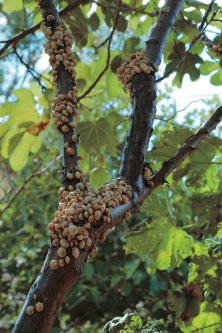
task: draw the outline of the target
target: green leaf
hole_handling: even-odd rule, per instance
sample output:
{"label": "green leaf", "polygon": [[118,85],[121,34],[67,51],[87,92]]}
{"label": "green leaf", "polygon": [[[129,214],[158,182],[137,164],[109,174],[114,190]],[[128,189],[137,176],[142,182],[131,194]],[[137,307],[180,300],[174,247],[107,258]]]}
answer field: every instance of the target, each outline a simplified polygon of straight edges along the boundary
{"label": "green leaf", "polygon": [[173,155],[184,141],[187,138],[193,133],[190,129],[186,128],[179,128],[175,127],[171,130],[163,130],[160,134],[159,132],[158,140],[154,148],[151,152],[149,157],[152,161],[154,159],[161,162],[165,161],[165,160]]}
{"label": "green leaf", "polygon": [[144,200],[143,204],[142,205],[141,210],[149,216],[153,217],[154,218],[162,218],[162,216],[169,217],[173,219],[172,209],[170,206],[169,198],[167,196],[167,192],[166,190],[161,188],[162,189],[157,189],[148,200]]}
{"label": "green leaf", "polygon": [[219,70],[218,72],[211,77],[210,82],[214,85],[221,85],[222,75],[222,70]]}
{"label": "green leaf", "polygon": [[19,11],[23,9],[23,1],[21,0],[15,0],[17,1],[11,0],[4,0],[2,9],[3,11],[4,12],[9,14],[15,12]]}
{"label": "green leaf", "polygon": [[191,322],[187,324],[181,323],[180,325],[180,329],[181,327],[183,333],[190,333],[191,331],[195,332],[196,330],[201,332],[202,333],[216,333],[218,329],[219,330],[220,330],[222,323],[222,318],[219,313],[214,312],[212,308],[212,310],[208,309],[208,307],[210,308],[209,304],[205,302],[200,304],[200,312]]}
{"label": "green leaf", "polygon": [[109,72],[106,76],[106,92],[108,96],[108,98],[117,98],[118,95],[122,88],[120,82],[118,80],[116,75],[111,72]]}
{"label": "green leaf", "polygon": [[165,219],[163,219],[151,223],[141,230],[134,234],[127,235],[127,242],[125,248],[128,253],[132,252],[137,254],[144,259],[146,256],[150,261],[147,268],[150,270],[155,271],[156,269],[165,270],[169,268],[178,267],[182,263],[183,259],[189,257],[192,253],[192,248],[194,241],[186,232],[179,228],[175,227]]}
{"label": "green leaf", "polygon": [[100,24],[100,21],[98,16],[95,12],[89,17],[88,21],[90,25],[94,31],[97,30]]}
{"label": "green leaf", "polygon": [[94,187],[98,187],[107,182],[110,181],[110,175],[108,171],[105,167],[101,168],[97,168],[92,169],[89,176],[90,178],[90,182]]}
{"label": "green leaf", "polygon": [[200,22],[202,18],[201,16],[201,12],[195,9],[196,10],[189,11],[191,10],[187,11],[185,9],[184,13],[187,18],[191,20],[193,20],[198,23]]}
{"label": "green leaf", "polygon": [[34,11],[36,9],[37,5],[36,1],[34,0],[23,0],[24,2],[25,8],[27,8],[31,11]]}
{"label": "green leaf", "polygon": [[140,39],[137,37],[131,37],[129,38],[125,41],[123,51],[124,49],[124,53],[128,55],[130,53],[131,53],[135,52],[137,47],[140,42]]}
{"label": "green leaf", "polygon": [[110,288],[112,288],[116,286],[120,281],[122,278],[123,277],[119,274],[117,275],[113,275],[111,278],[110,284]]}
{"label": "green leaf", "polygon": [[180,19],[176,21],[176,27],[180,33],[183,33],[183,37],[180,40],[184,42],[190,42],[194,36],[195,37],[198,33],[198,32],[197,28],[193,26],[190,22]]}
{"label": "green leaf", "polygon": [[8,154],[11,155],[13,151],[19,143],[22,138],[24,134],[24,131],[23,131],[19,133],[17,133],[13,136],[11,137],[9,141]]}
{"label": "green leaf", "polygon": [[40,117],[35,108],[34,96],[33,96],[32,92],[28,89],[17,89],[12,91],[17,98],[17,101],[13,103],[8,102],[4,104],[3,105],[0,110],[0,116],[4,115],[2,116],[8,115],[9,117],[6,123],[4,125],[6,126],[0,126],[0,132],[2,136],[2,131],[4,132],[7,130],[12,128],[12,126],[18,126],[18,125],[28,121],[37,122]]}
{"label": "green leaf", "polygon": [[114,57],[111,62],[111,68],[114,73],[116,73],[118,67],[120,67],[123,61],[122,57],[119,55],[118,55]]}
{"label": "green leaf", "polygon": [[120,15],[119,15],[117,23],[116,28],[118,31],[123,32],[126,30],[128,23],[128,22],[125,18],[124,16]]}
{"label": "green leaf", "polygon": [[[35,151],[36,148],[32,148],[36,146],[36,140],[38,141],[37,137],[32,135],[28,133],[25,133],[21,139],[18,144],[14,149],[10,157],[9,161],[12,168],[16,172],[21,170],[26,164],[28,160],[28,155],[30,151]],[[39,145],[38,143],[38,147],[39,149]]]}
{"label": "green leaf", "polygon": [[116,140],[117,140],[112,127],[110,123],[108,122],[106,118],[99,118],[98,120],[82,122],[78,124],[78,132],[80,135],[80,140],[81,144],[85,150],[90,154],[93,150],[97,153],[99,153],[102,147],[106,147],[107,151],[112,154],[115,154],[115,150],[117,142]]}
{"label": "green leaf", "polygon": [[73,11],[73,15],[66,21],[68,22],[72,33],[75,40],[80,47],[84,46],[87,44],[88,30],[87,24],[87,20],[80,8],[75,8],[75,11]]}
{"label": "green leaf", "polygon": [[10,139],[15,135],[18,133],[18,129],[16,128],[11,128],[11,130],[7,132],[4,136],[1,141],[1,153],[3,157],[3,158],[7,159],[9,156],[9,149]]}
{"label": "green leaf", "polygon": [[34,140],[33,138],[33,142],[31,147],[30,152],[34,154],[37,153],[41,146],[43,141],[43,137],[42,135],[39,135],[34,137],[36,139]]}
{"label": "green leaf", "polygon": [[126,277],[126,279],[130,279],[133,275],[137,268],[140,263],[140,260],[138,259],[133,259],[135,260],[131,260],[127,262],[124,266],[124,270]]}
{"label": "green leaf", "polygon": [[87,263],[85,266],[84,271],[84,277],[89,280],[92,279],[93,276],[95,272],[93,265],[91,263]]}
{"label": "green leaf", "polygon": [[218,68],[218,64],[216,62],[208,61],[204,61],[200,66],[199,68],[201,73],[201,74],[206,75],[207,75],[213,71]]}
{"label": "green leaf", "polygon": [[81,79],[90,80],[90,67],[86,64],[82,62],[78,62],[77,66],[76,64],[77,79]]}
{"label": "green leaf", "polygon": [[[200,70],[195,66],[198,64],[203,62],[202,58],[200,58],[200,56],[196,54],[187,53],[183,60],[180,63],[175,69],[177,74],[176,75],[173,81],[174,84],[178,87],[180,87],[182,83],[183,78],[185,74],[189,74],[190,77],[192,81],[194,81],[198,79],[200,75]],[[181,58],[181,54],[185,54],[186,50],[185,49],[185,45],[182,43],[178,43],[173,49],[170,55],[169,54],[169,59],[170,61],[166,67],[165,72],[165,74],[170,70],[175,67],[175,66]]]}

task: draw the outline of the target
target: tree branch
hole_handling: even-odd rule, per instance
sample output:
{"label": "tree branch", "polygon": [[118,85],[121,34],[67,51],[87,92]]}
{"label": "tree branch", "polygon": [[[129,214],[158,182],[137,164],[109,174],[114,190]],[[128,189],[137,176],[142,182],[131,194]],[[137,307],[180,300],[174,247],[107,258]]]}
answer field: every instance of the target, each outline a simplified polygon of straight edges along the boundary
{"label": "tree branch", "polygon": [[[208,15],[203,17],[206,18],[204,19],[203,19],[201,24],[199,28],[197,29],[201,32],[193,39],[188,48],[184,53],[173,66],[169,71],[160,78],[155,81],[158,83],[160,82],[171,75],[175,70],[183,61],[185,58],[189,53],[189,52],[196,43],[200,39],[204,41],[209,45],[207,46],[212,46],[214,45],[208,37],[206,36],[205,31],[207,28],[207,27],[216,15],[217,13],[217,11],[213,13],[211,18],[209,22],[204,26],[205,20],[208,16],[209,14],[209,7],[206,13]],[[200,28],[201,26],[201,30]]]}
{"label": "tree branch", "polygon": [[209,6],[208,7],[208,8],[205,14],[199,27],[200,32],[202,30],[203,30],[205,23],[207,23],[207,20],[209,15],[212,11],[215,1],[216,0],[212,0]]}
{"label": "tree branch", "polygon": [[78,97],[78,101],[79,101],[85,97],[90,93],[100,80],[104,74],[105,74],[109,67],[111,54],[111,45],[113,36],[115,32],[118,21],[119,14],[119,10],[117,6],[116,8],[117,10],[115,19],[112,31],[111,32],[107,39],[105,39],[105,44],[108,40],[107,51],[107,55],[106,64],[104,68],[99,74],[95,80],[91,85],[82,95]]}
{"label": "tree branch", "polygon": [[162,10],[158,19],[158,23],[156,25],[151,31],[150,35],[146,43],[146,53],[151,62],[157,66],[159,66],[161,61],[162,55],[167,41],[170,33],[178,15],[181,9],[184,2],[183,0],[167,0]]}
{"label": "tree branch", "polygon": [[[118,7],[120,11],[129,11],[145,15],[152,17],[154,17],[158,15],[160,13],[157,11],[153,12],[149,12],[145,11],[146,5],[142,6],[138,8],[136,7],[132,7],[128,5],[124,4],[121,5],[123,6]],[[107,3],[101,3],[97,1],[94,1],[92,2],[103,8],[116,9],[117,9],[117,6]]]}
{"label": "tree branch", "polygon": [[181,147],[176,154],[166,161],[163,164],[160,170],[156,172],[152,178],[150,178],[150,186],[143,185],[139,194],[134,192],[133,198],[128,204],[119,206],[113,209],[112,214],[112,222],[111,226],[114,227],[122,222],[122,218],[127,211],[131,210],[139,205],[159,186],[164,184],[168,175],[174,172],[181,162],[195,150],[197,145],[206,137],[207,137],[209,133],[213,131],[222,120],[222,106],[220,106],[204,125],[194,134],[187,138],[184,143]]}
{"label": "tree branch", "polygon": [[163,183],[166,177],[182,162],[184,158],[195,150],[196,147],[198,143],[202,140],[212,131],[213,131],[222,119],[222,106],[216,110],[216,111],[210,118],[195,134],[191,136],[186,140],[184,144],[175,155],[168,160],[164,162],[162,168],[156,173],[152,179],[153,183],[154,181],[155,186],[158,186]]}
{"label": "tree branch", "polygon": [[[139,189],[142,183],[142,173],[148,145],[153,129],[154,118],[156,111],[156,102],[155,104],[156,92],[155,78],[154,74],[142,74],[135,75],[132,81],[133,100],[132,102],[133,108],[131,116],[130,127],[127,137],[126,143],[123,151],[120,169],[120,175],[126,179],[133,187]],[[160,65],[160,60],[165,46],[173,25],[184,1],[185,0],[167,0],[159,16],[156,24],[152,30],[146,44],[145,54],[154,66]]]}
{"label": "tree branch", "polygon": [[[36,31],[40,28],[41,24],[41,22],[40,22],[35,25],[27,29],[25,29],[21,32],[9,39],[9,40],[4,41],[2,42],[6,44],[0,49],[0,56],[3,56],[4,54],[10,46],[15,45],[22,39],[27,36],[34,33]],[[69,5],[68,5],[63,9],[59,12],[59,14],[61,17],[65,16],[71,11],[77,7],[81,4],[83,5],[89,3],[89,0],[72,0]]]}
{"label": "tree branch", "polygon": [[[54,80],[57,85],[57,96],[62,95],[62,98],[68,98],[64,107],[62,106],[64,109],[59,115],[60,122],[63,116],[64,119],[64,111],[66,115],[65,118],[66,123],[61,122],[60,129],[57,124],[57,127],[62,134],[63,140],[63,156],[62,179],[63,185],[65,189],[68,189],[70,185],[74,189],[76,181],[72,179],[67,179],[67,173],[72,171],[76,169],[78,158],[78,142],[74,119],[77,114],[75,108],[75,103],[76,97],[72,94],[75,94],[73,90],[76,86],[73,69],[73,64],[74,60],[70,45],[66,47],[68,47],[69,53],[66,54],[66,61],[69,65],[72,61],[72,65],[68,67],[64,64],[65,60],[56,64],[56,58],[55,54],[51,60],[52,66],[54,70]],[[49,27],[53,33],[60,32],[55,30],[61,23],[59,15],[53,2],[53,0],[40,0],[40,7],[43,14],[44,20],[46,27]],[[65,47],[66,40],[59,41],[63,46],[56,46],[58,52],[63,51],[62,47],[66,48]],[[70,103],[69,109],[71,109],[71,114],[67,110],[67,102]],[[73,5],[77,6],[76,0],[72,5],[72,9]],[[66,129],[64,132],[62,129],[64,124]],[[62,107],[60,101],[57,107]],[[54,18],[51,20],[47,20],[51,16]],[[48,48],[50,48],[52,44],[48,44]],[[69,124],[73,124],[73,127],[69,126]],[[72,139],[74,135],[77,139]],[[58,56],[62,57],[58,53],[57,57]],[[78,4],[82,3],[80,0]],[[56,107],[55,103],[53,107]],[[70,95],[70,97],[66,96]]]}

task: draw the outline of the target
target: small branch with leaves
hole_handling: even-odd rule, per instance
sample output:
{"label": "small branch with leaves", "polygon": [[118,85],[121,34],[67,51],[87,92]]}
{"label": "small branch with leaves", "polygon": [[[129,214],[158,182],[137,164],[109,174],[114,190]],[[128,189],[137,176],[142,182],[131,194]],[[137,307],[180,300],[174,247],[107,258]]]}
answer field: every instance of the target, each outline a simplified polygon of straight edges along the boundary
{"label": "small branch with leaves", "polygon": [[23,60],[23,58],[18,52],[15,46],[13,46],[13,52],[16,56],[22,65],[24,65],[27,70],[27,71],[40,86],[43,89],[41,90],[45,90],[45,86],[42,83],[39,77],[41,76],[40,74],[36,72],[34,68],[33,68],[27,63]]}
{"label": "small branch with leaves", "polygon": [[[42,176],[45,173],[59,160],[60,160],[62,156],[60,155],[59,155],[52,161],[42,168],[39,171],[37,166],[33,171],[24,181],[20,187],[16,190],[8,201],[5,206],[0,212],[0,216],[2,216],[13,204],[16,199],[26,188],[27,184],[29,184],[34,178]],[[8,195],[10,194],[9,192]]]}
{"label": "small branch with leaves", "polygon": [[[114,33],[115,33],[116,27],[118,22],[119,14],[119,7],[117,7],[116,15],[113,26],[112,30],[108,37],[105,39],[104,44],[108,42],[107,47],[107,55],[105,67],[103,69],[99,74],[95,80],[90,86],[83,94],[78,97],[78,101],[79,101],[84,98],[90,93],[100,80],[109,68],[110,63],[111,51],[111,45]],[[121,3],[119,0],[119,4]]]}
{"label": "small branch with leaves", "polygon": [[[0,50],[0,56],[1,56],[5,55],[7,51],[10,46],[14,46],[18,44],[21,40],[27,36],[32,34],[39,30],[41,26],[41,22],[40,22],[35,25],[29,28],[25,29],[21,32],[9,39],[4,41],[1,41],[0,43],[4,43],[5,44]],[[71,0],[69,4],[59,12],[59,15],[62,17],[66,16],[68,14],[72,11],[77,7],[82,4],[83,5],[88,3],[88,0]]]}

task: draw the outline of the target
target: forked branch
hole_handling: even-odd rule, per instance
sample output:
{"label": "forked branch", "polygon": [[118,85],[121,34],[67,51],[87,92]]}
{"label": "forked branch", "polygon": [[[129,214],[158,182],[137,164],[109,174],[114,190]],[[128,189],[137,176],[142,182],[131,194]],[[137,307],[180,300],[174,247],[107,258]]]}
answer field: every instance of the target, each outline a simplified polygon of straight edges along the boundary
{"label": "forked branch", "polygon": [[[120,175],[126,179],[134,188],[140,190],[143,168],[149,142],[153,129],[154,118],[156,111],[156,102],[155,104],[156,92],[155,76],[152,72],[151,74],[141,73],[142,74],[135,75],[132,81],[132,105],[133,109],[130,118],[130,126],[122,156],[120,171]],[[155,68],[159,65],[166,43],[177,16],[185,0],[167,0],[158,18],[157,23],[153,28],[146,43],[145,53],[148,58],[148,60]]]}

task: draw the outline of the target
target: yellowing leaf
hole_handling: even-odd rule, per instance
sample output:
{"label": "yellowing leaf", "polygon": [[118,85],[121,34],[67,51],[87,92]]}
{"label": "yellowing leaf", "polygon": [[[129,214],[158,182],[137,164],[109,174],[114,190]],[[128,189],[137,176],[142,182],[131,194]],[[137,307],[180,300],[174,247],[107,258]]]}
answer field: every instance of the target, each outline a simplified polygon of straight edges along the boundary
{"label": "yellowing leaf", "polygon": [[13,92],[16,96],[18,100],[15,102],[7,102],[1,106],[0,111],[0,117],[3,117],[8,116],[7,120],[1,125],[0,123],[0,136],[4,135],[7,131],[13,129],[11,128],[16,127],[19,125],[28,121],[37,122],[40,117],[38,113],[35,108],[35,104],[33,95],[31,91],[27,89],[18,89],[13,91]]}
{"label": "yellowing leaf", "polygon": [[43,139],[43,137],[41,136],[37,136],[36,138],[35,136],[35,141],[34,141],[32,146],[30,150],[30,152],[34,154],[40,149]]}
{"label": "yellowing leaf", "polygon": [[2,138],[1,147],[1,153],[3,157],[3,158],[7,159],[9,156],[9,151],[10,139],[15,135],[18,133],[19,133],[17,128],[13,128]]}
{"label": "yellowing leaf", "polygon": [[3,12],[10,13],[16,12],[22,10],[23,8],[23,1],[21,0],[4,0],[3,7]]}
{"label": "yellowing leaf", "polygon": [[47,129],[49,125],[49,120],[42,120],[42,121],[36,124],[35,124],[28,129],[27,131],[32,134],[32,135],[37,136],[43,131]]}
{"label": "yellowing leaf", "polygon": [[210,309],[210,305],[205,302],[200,305],[200,312],[189,324],[181,323],[180,327],[183,333],[187,333],[199,331],[202,333],[214,333],[219,332],[218,329],[220,329],[222,324],[222,317],[217,313]]}
{"label": "yellowing leaf", "polygon": [[16,146],[11,155],[9,161],[11,166],[14,171],[20,171],[26,164],[28,159],[28,155],[31,150],[33,149],[33,145],[35,145],[36,141],[36,137],[28,133],[25,133],[24,135],[17,146]]}
{"label": "yellowing leaf", "polygon": [[29,152],[36,153],[40,147],[43,139],[38,137],[40,133],[48,128],[49,123],[49,119],[42,119],[35,107],[35,103],[33,93],[28,89],[18,89],[13,91],[18,100],[14,102],[6,102],[0,109],[0,116],[2,119],[2,124],[0,124],[0,136],[2,137],[1,152],[3,158],[9,158],[10,165],[12,166],[13,170],[18,171],[22,169],[27,162]]}

